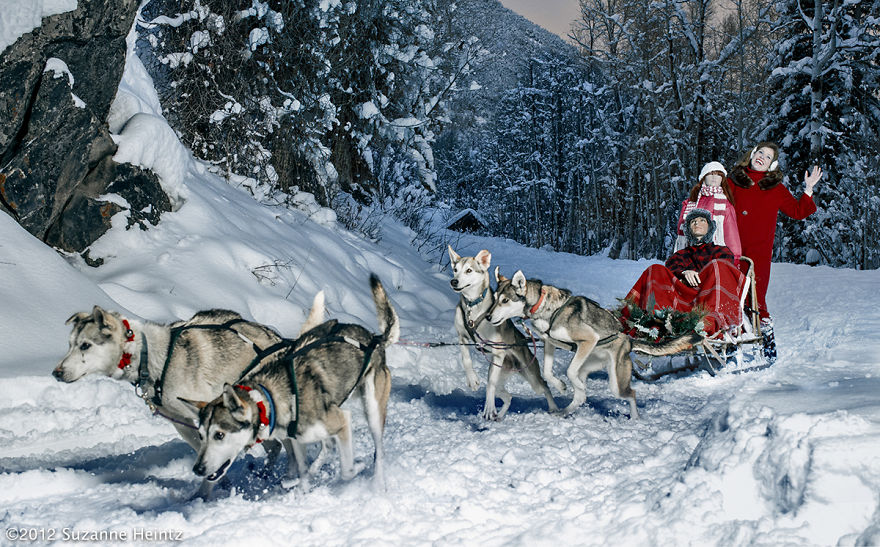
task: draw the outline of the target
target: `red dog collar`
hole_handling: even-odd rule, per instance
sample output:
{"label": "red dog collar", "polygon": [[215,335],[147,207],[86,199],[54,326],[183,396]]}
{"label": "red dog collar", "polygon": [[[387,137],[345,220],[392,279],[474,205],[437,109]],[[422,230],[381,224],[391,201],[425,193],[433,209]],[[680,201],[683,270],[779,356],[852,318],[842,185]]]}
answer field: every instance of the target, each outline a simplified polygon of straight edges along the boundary
{"label": "red dog collar", "polygon": [[544,299],[546,294],[546,291],[544,287],[542,287],[540,297],[539,299],[534,306],[529,309],[529,314],[531,315],[535,313],[540,307],[543,302]]}
{"label": "red dog collar", "polygon": [[[123,369],[130,365],[132,356],[130,353],[123,353],[117,366],[119,369]],[[125,333],[126,338],[126,342],[133,342],[135,337],[134,333],[130,326],[129,322],[125,319],[122,320],[123,324],[126,330]]]}
{"label": "red dog collar", "polygon": [[[255,400],[257,406],[259,411],[259,421],[262,426],[269,426],[270,422],[267,412],[265,402],[261,400],[257,402],[251,394],[251,398]],[[233,387],[239,388],[249,393],[253,391],[252,387],[241,385],[236,385]],[[262,439],[257,438],[255,441],[257,444],[263,442]]]}

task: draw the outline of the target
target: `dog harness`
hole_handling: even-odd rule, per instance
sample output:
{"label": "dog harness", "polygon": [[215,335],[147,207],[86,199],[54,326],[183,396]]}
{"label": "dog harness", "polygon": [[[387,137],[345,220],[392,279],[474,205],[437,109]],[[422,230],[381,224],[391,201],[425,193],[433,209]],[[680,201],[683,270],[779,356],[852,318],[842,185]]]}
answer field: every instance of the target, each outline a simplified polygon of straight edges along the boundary
{"label": "dog harness", "polygon": [[[183,325],[171,328],[168,349],[160,378],[153,381],[153,397],[147,397],[147,388],[151,381],[148,366],[148,341],[146,336],[142,336],[137,378],[133,383],[138,395],[145,400],[154,412],[170,419],[157,411],[162,405],[162,399],[164,388],[164,384],[175,345],[181,334],[186,330],[194,329],[229,330],[243,337],[241,333],[230,328],[236,324],[246,322],[246,320],[239,318],[220,324]],[[133,342],[136,338],[128,320],[123,319],[123,325],[125,329],[126,342]],[[122,356],[118,365],[119,370],[123,370],[130,366],[132,355],[126,352]],[[259,355],[262,351],[255,343],[251,342],[255,353]],[[181,424],[189,426],[191,424]]]}
{"label": "dog harness", "polygon": [[[160,378],[152,383],[154,392],[152,399],[152,403],[157,407],[161,407],[165,380],[172,356],[173,350],[177,340],[184,331],[193,329],[210,330],[229,330],[241,336],[242,335],[230,327],[236,324],[246,322],[243,318],[239,318],[230,320],[222,324],[212,324],[184,325],[171,328],[168,349]],[[259,353],[259,348],[252,342],[255,352]]]}
{"label": "dog harness", "polygon": [[[543,334],[547,335],[552,327],[553,324],[563,309],[572,301],[579,298],[583,298],[589,302],[593,302],[585,297],[575,296],[570,296],[566,301],[555,310],[548,320],[548,330]],[[546,290],[543,285],[540,291],[541,295],[539,299],[528,311],[526,318],[531,319],[531,315],[535,313],[540,307],[546,295]],[[597,347],[610,342],[617,338],[617,332],[598,340],[595,345]],[[578,345],[556,340],[564,345],[572,351],[576,351]],[[594,303],[598,306],[598,303]]]}
{"label": "dog harness", "polygon": [[[357,379],[343,399],[340,404],[345,402],[360,382],[366,372],[371,361],[372,354],[377,346],[384,340],[384,335],[374,335],[368,344],[364,344],[350,337],[340,335],[339,332],[349,325],[335,322],[324,336],[295,350],[281,358],[284,362],[287,370],[292,394],[294,398],[293,417],[288,426],[286,435],[295,439],[298,427],[299,407],[299,393],[294,362],[296,358],[318,347],[333,343],[347,343],[356,347],[364,353],[363,363]],[[294,340],[285,339],[259,352],[242,374],[239,381],[249,374],[267,357],[279,351],[294,348],[313,331],[310,330]]]}
{"label": "dog harness", "polygon": [[[487,312],[475,320],[471,318],[468,310],[470,308],[474,307],[483,302],[487,296],[491,298],[493,305],[494,303],[494,294],[490,292],[490,288],[488,286],[481,296],[473,301],[469,301],[462,296],[458,307],[462,310],[465,326],[472,341],[476,342],[476,329],[486,316],[491,306],[487,309]],[[463,303],[468,309],[462,306]]]}

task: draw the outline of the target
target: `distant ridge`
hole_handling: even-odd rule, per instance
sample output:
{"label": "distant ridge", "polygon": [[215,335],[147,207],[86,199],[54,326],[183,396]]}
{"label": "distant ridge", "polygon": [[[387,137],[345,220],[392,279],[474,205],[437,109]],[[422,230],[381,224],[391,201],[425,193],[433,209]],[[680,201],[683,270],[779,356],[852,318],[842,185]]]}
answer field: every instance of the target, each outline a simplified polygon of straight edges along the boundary
{"label": "distant ridge", "polygon": [[556,58],[571,63],[581,63],[577,49],[557,35],[535,24],[524,17],[503,6],[498,0],[460,0],[453,18],[453,25],[464,35],[477,36],[486,52],[475,65],[473,74],[469,77],[479,85],[481,89],[462,92],[453,101],[459,114],[473,109],[475,114],[491,117],[495,102],[508,90],[516,87],[526,80],[531,60],[535,58]]}

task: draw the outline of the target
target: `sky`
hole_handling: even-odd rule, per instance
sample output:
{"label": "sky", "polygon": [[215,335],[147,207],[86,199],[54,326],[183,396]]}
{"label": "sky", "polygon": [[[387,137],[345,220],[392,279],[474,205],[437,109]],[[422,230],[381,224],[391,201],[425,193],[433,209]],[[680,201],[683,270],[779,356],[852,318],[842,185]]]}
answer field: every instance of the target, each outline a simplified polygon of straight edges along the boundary
{"label": "sky", "polygon": [[[880,545],[880,312],[880,272],[775,263],[767,301],[775,316],[779,358],[771,368],[739,374],[729,369],[633,382],[641,418],[629,420],[627,404],[614,396],[601,372],[587,379],[587,402],[567,418],[548,413],[546,401],[515,374],[507,383],[514,402],[502,422],[482,419],[489,362],[472,350],[480,388],[467,388],[452,321],[457,300],[443,256],[420,254],[410,243],[415,234],[392,219],[383,219],[381,238],[372,242],[346,230],[308,194],[292,195],[292,208],[266,204],[252,179],[216,177],[183,147],[163,117],[150,78],[131,50],[111,113],[117,158],[155,171],[176,207],[148,230],[126,229],[126,211],[111,218],[113,227],[92,246],[91,255],[105,260],[97,269],[51,250],[0,211],[0,506],[0,545],[56,543],[120,544],[365,546],[704,545]],[[57,381],[50,374],[68,350],[69,316],[98,304],[131,319],[139,337],[139,324],[187,318],[199,310],[222,306],[295,337],[316,291],[325,291],[328,316],[377,328],[368,282],[369,272],[378,274],[401,319],[401,341],[386,351],[393,383],[384,435],[386,486],[378,489],[372,480],[372,444],[360,405],[351,404],[355,456],[366,468],[351,480],[342,480],[334,448],[305,491],[296,479],[284,480],[283,464],[267,470],[260,446],[240,455],[210,500],[192,499],[200,481],[192,471],[195,454],[168,422],[152,413],[130,385],[95,373],[68,384]],[[487,248],[505,276],[518,270],[613,308],[652,260],[616,260],[526,248],[507,239],[446,234],[462,256]],[[558,351],[553,373],[564,382],[571,353]],[[571,394],[554,392],[558,406],[566,405]]]}
{"label": "sky", "polygon": [[570,33],[572,22],[580,17],[579,0],[500,0],[503,5],[548,30],[564,38]]}

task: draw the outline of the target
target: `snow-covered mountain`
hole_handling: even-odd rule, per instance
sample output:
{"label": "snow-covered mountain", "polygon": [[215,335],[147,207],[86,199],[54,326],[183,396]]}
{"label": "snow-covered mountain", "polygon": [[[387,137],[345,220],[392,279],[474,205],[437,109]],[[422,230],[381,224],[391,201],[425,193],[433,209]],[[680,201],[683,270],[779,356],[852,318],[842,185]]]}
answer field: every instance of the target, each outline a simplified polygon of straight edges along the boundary
{"label": "snow-covered mountain", "polygon": [[493,118],[498,99],[506,92],[528,81],[529,67],[534,58],[564,59],[569,65],[580,62],[575,48],[561,38],[505,7],[497,0],[465,0],[458,2],[452,24],[464,36],[476,36],[482,51],[474,63],[469,82],[476,82],[475,86],[460,86],[452,101],[452,117],[458,120],[466,114],[487,118]]}

